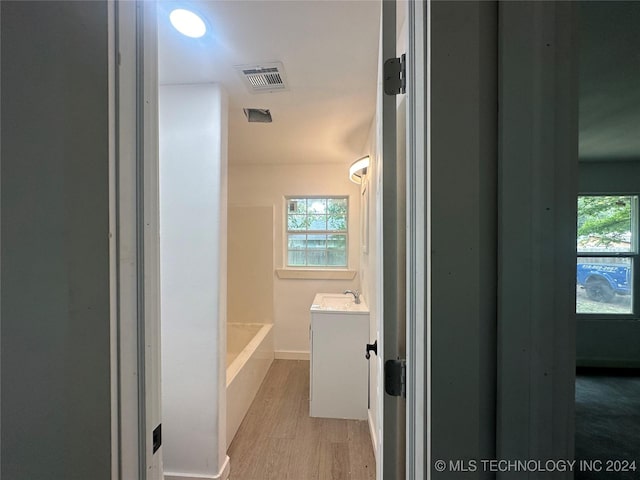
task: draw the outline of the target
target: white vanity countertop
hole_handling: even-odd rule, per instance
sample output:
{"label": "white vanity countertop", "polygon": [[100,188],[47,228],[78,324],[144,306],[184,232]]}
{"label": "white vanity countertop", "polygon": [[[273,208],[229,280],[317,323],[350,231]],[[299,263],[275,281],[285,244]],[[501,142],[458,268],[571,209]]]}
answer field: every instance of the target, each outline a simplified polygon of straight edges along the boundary
{"label": "white vanity countertop", "polygon": [[360,296],[360,303],[356,305],[353,295],[349,294],[333,293],[317,293],[309,310],[314,313],[332,313],[355,314],[369,314],[369,308],[362,296]]}

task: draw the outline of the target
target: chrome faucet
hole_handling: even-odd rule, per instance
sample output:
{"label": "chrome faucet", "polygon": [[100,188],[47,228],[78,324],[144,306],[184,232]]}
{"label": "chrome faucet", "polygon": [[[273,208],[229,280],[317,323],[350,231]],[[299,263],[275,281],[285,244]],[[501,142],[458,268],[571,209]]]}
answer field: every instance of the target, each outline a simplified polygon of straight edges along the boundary
{"label": "chrome faucet", "polygon": [[342,293],[347,294],[352,294],[354,297],[354,302],[355,304],[359,304],[361,303],[360,298],[360,292],[357,290],[354,291],[350,290],[346,290]]}

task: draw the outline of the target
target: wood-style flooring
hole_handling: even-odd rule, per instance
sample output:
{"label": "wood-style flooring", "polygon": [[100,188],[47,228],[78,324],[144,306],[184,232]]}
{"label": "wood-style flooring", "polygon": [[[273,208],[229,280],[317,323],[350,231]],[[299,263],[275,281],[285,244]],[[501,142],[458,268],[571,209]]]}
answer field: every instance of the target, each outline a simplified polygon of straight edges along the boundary
{"label": "wood-style flooring", "polygon": [[375,462],[367,421],[314,418],[309,417],[309,361],[275,360],[228,451],[231,463],[230,480],[375,480]]}

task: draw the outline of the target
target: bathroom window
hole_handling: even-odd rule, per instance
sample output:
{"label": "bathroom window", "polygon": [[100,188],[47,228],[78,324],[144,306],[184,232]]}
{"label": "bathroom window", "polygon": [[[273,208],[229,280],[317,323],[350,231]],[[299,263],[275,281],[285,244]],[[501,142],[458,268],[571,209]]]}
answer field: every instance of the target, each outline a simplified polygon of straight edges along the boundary
{"label": "bathroom window", "polygon": [[286,198],[287,238],[287,267],[347,267],[348,223],[348,197],[290,197]]}
{"label": "bathroom window", "polygon": [[591,195],[578,197],[576,291],[576,314],[596,314],[600,316],[621,315],[630,315],[634,313],[634,273],[638,258],[638,196]]}

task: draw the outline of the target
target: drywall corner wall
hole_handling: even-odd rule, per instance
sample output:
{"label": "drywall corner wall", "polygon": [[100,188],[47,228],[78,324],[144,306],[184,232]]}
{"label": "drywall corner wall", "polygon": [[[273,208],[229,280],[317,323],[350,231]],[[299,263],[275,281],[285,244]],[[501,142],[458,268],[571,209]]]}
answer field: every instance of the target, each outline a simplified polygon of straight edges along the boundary
{"label": "drywall corner wall", "polygon": [[162,372],[163,450],[165,474],[175,477],[202,476],[215,479],[226,465],[226,365],[226,209],[227,111],[226,96],[219,86],[211,84],[161,86],[159,95],[160,145],[161,286],[162,298]]}
{"label": "drywall corner wall", "polygon": [[[429,308],[431,312],[431,335],[427,355],[431,356],[430,389],[431,406],[430,421],[432,458],[495,458],[496,326],[497,164],[496,92],[497,4],[490,2],[432,2],[430,13],[430,98],[429,142],[430,156],[429,187],[431,272]],[[455,478],[456,474],[437,472],[431,464],[431,479]],[[469,478],[483,478],[483,472],[470,473]]]}
{"label": "drywall corner wall", "polygon": [[273,292],[274,274],[273,261],[274,253],[273,230],[274,215],[273,206],[236,206],[228,208],[228,227],[227,231],[228,247],[227,291],[228,305],[227,321],[231,322],[248,323],[273,323]]}
{"label": "drywall corner wall", "polygon": [[107,1],[85,2],[1,2],[1,178],[1,367],[1,478],[8,480],[64,479],[69,480],[111,480],[111,422],[109,220],[109,50]]}
{"label": "drywall corner wall", "polygon": [[[272,208],[274,214],[271,228],[265,227],[265,231],[257,234],[262,239],[273,235],[273,256],[275,269],[282,268],[284,264],[285,234],[284,227],[285,196],[292,195],[310,196],[335,195],[349,195],[349,269],[357,272],[359,268],[360,233],[359,228],[360,202],[359,187],[348,179],[348,164],[236,164],[230,163],[229,168],[229,206],[257,205]],[[276,358],[309,358],[309,330],[310,320],[309,309],[316,292],[341,292],[346,289],[361,287],[358,276],[351,280],[283,279],[275,275],[273,279],[274,326]]]}

